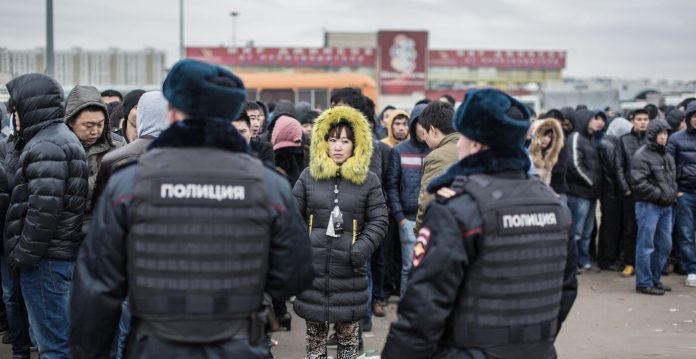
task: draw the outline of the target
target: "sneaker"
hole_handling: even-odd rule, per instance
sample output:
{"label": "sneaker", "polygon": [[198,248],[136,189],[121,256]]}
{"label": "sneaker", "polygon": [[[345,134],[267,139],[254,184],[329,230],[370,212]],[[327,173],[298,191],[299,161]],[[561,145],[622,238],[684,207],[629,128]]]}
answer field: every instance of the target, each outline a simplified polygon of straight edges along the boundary
{"label": "sneaker", "polygon": [[612,263],[611,265],[605,266],[600,266],[600,269],[615,272],[621,272],[624,268],[621,264],[617,263]]}
{"label": "sneaker", "polygon": [[663,284],[664,283],[658,283],[654,285],[654,287],[661,290],[665,292],[669,292],[672,291],[671,287],[668,286]]}
{"label": "sneaker", "polygon": [[685,281],[685,285],[691,287],[696,287],[696,274],[692,273],[691,273],[687,275],[687,277]]}
{"label": "sneaker", "polygon": [[626,265],[623,270],[622,275],[624,277],[629,277],[635,274],[634,266],[630,265]]}
{"label": "sneaker", "polygon": [[664,295],[664,291],[655,287],[636,287],[636,292],[639,293],[651,295]]}

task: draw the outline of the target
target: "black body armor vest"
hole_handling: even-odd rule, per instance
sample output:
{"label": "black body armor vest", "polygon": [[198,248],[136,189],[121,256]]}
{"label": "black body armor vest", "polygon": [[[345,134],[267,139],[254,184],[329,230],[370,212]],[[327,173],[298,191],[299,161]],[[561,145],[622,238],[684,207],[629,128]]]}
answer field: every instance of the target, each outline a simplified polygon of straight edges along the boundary
{"label": "black body armor vest", "polygon": [[482,175],[459,177],[452,186],[455,191],[468,193],[476,201],[482,220],[484,237],[475,259],[469,269],[465,283],[460,290],[458,306],[454,313],[453,336],[458,346],[465,348],[483,348],[492,346],[552,340],[556,334],[569,239],[568,227],[570,220],[568,210],[561,205],[557,195],[547,186],[537,179],[505,179]]}
{"label": "black body armor vest", "polygon": [[166,148],[149,151],[139,159],[134,202],[134,220],[128,239],[128,268],[129,294],[131,310],[140,330],[162,338],[182,342],[204,343],[247,337],[250,317],[261,309],[269,256],[271,217],[263,167],[260,162],[245,154],[207,148],[187,149]]}

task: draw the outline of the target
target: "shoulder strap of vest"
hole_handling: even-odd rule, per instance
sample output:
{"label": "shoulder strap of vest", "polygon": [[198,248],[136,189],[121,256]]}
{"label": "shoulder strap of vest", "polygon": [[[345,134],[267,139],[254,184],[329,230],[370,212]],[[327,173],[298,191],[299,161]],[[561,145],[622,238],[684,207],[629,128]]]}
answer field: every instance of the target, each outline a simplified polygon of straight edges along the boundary
{"label": "shoulder strap of vest", "polygon": [[129,167],[138,163],[138,158],[126,158],[115,162],[112,166],[112,174],[117,172],[125,168]]}

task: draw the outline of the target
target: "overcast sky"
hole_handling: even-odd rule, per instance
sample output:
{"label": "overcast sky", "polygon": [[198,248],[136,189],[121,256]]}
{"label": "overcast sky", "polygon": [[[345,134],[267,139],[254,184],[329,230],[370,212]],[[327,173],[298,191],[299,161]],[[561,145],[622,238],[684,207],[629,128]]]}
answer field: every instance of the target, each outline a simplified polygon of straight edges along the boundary
{"label": "overcast sky", "polygon": [[[306,0],[249,0],[245,1],[215,0],[187,0],[185,6],[185,44],[189,46],[217,46],[231,43],[233,26],[229,12],[238,10],[237,44],[253,39],[256,46],[287,46],[318,47],[323,45],[322,30],[372,32],[382,29],[408,29],[429,31],[429,48],[434,49],[497,49],[564,50],[568,51],[565,75],[580,77],[603,76],[633,78],[696,80],[696,46],[692,42],[696,25],[696,0],[410,0],[394,1],[372,0],[314,1]],[[55,0],[54,5],[55,49],[63,49],[78,46],[88,49],[104,49],[110,47],[133,49],[151,47],[167,50],[167,64],[178,60],[178,0]],[[0,0],[0,47],[27,49],[45,45],[45,0]]]}

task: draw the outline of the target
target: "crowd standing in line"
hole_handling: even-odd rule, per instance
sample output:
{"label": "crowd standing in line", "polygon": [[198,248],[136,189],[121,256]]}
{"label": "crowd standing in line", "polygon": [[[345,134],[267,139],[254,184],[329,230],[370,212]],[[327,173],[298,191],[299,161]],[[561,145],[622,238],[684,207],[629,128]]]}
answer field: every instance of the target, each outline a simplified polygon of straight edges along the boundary
{"label": "crowd standing in line", "polygon": [[270,331],[293,328],[287,302],[307,324],[307,358],[327,358],[327,347],[337,345],[338,358],[356,358],[363,349],[363,333],[371,330],[373,316],[383,317],[391,296],[400,297],[397,320],[392,327],[383,352],[384,358],[459,357],[476,355],[554,357],[553,341],[575,300],[578,275],[605,269],[636,278],[635,291],[658,296],[672,290],[661,282],[662,274],[686,274],[684,285],[696,288],[696,101],[688,98],[674,108],[653,105],[621,114],[582,106],[551,109],[539,114],[499,90],[470,90],[459,104],[449,95],[401,109],[388,105],[377,115],[374,100],[349,87],[332,92],[329,109],[314,109],[307,103],[249,101],[242,81],[227,69],[186,59],[174,65],[160,91],[100,92],[91,85],[76,85],[66,96],[60,83],[42,74],[21,75],[7,84],[10,100],[0,107],[3,127],[0,145],[0,212],[3,231],[0,264],[4,308],[0,323],[15,358],[27,358],[35,345],[43,358],[272,357]]}

